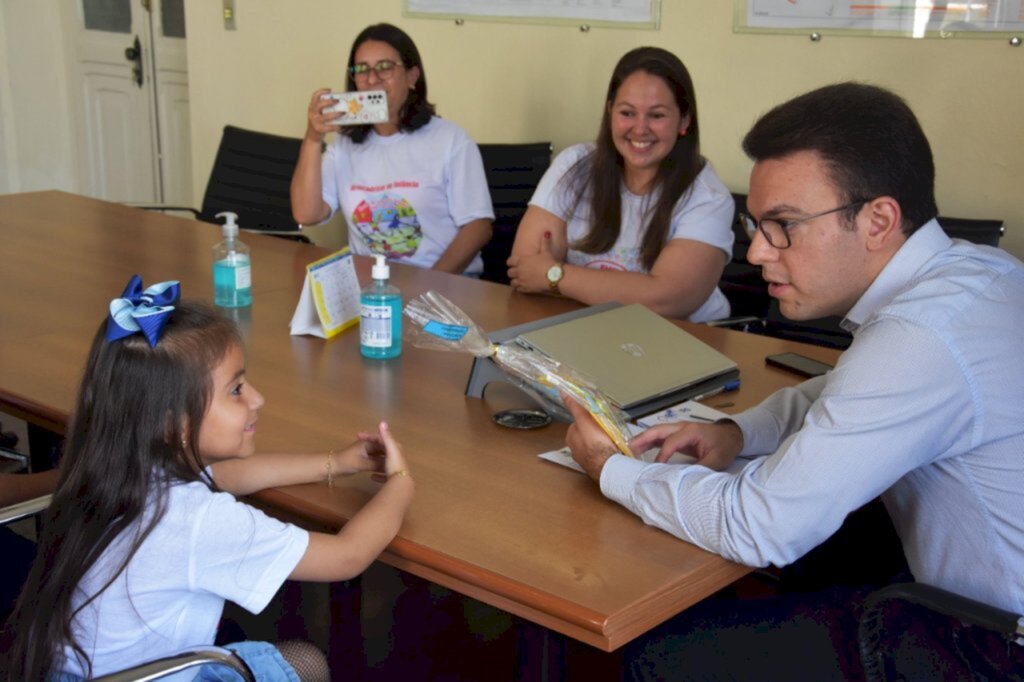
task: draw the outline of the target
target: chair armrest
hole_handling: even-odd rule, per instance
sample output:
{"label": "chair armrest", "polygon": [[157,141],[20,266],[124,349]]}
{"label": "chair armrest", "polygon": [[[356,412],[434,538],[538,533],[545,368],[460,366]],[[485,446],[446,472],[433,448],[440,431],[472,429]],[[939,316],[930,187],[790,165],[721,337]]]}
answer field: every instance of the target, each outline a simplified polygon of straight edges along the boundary
{"label": "chair armrest", "polygon": [[886,679],[885,666],[881,652],[884,638],[900,637],[904,632],[887,632],[885,607],[895,602],[902,602],[923,608],[999,634],[1007,641],[1020,645],[1024,644],[1024,617],[924,583],[901,583],[884,587],[870,594],[864,603],[863,611],[858,624],[858,641],[860,657],[866,680]]}
{"label": "chair armrest", "polygon": [[141,664],[117,673],[94,678],[94,682],[143,682],[162,678],[175,673],[205,665],[223,666],[237,673],[247,682],[254,682],[255,678],[245,662],[233,652],[222,647],[207,646],[193,648],[174,655]]}
{"label": "chair armrest", "polygon": [[146,210],[167,212],[168,211],[190,212],[197,220],[201,213],[196,209],[192,207],[158,204],[126,203],[123,205]]}
{"label": "chair armrest", "polygon": [[308,244],[313,244],[312,240],[305,234],[300,231],[303,226],[299,225],[297,230],[292,231],[284,230],[270,230],[246,228],[242,227],[240,231],[244,232],[281,237],[290,240]]}
{"label": "chair armrest", "polygon": [[709,320],[704,323],[708,326],[717,327],[723,327],[735,329],[742,331],[746,331],[747,326],[753,323],[761,323],[765,322],[765,318],[754,316],[737,316],[732,317]]}
{"label": "chair armrest", "polygon": [[0,526],[5,526],[8,524],[39,513],[46,509],[50,504],[52,496],[48,494],[39,497],[5,507],[0,510]]}
{"label": "chair armrest", "polygon": [[1024,637],[1024,617],[984,603],[927,584],[914,582],[889,585],[874,592],[865,600],[863,620],[877,613],[887,602],[899,600],[922,606],[936,612],[1013,637]]}

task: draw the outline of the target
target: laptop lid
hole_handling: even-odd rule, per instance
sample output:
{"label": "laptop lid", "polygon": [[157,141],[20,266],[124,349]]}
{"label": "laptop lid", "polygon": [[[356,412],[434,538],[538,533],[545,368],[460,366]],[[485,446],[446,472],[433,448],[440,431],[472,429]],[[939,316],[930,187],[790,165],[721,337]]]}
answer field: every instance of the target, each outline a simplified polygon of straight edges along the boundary
{"label": "laptop lid", "polygon": [[736,363],[666,319],[640,304],[631,304],[521,334],[517,340],[581,372],[594,381],[612,401],[625,410],[654,398],[682,390],[723,374],[736,372]]}

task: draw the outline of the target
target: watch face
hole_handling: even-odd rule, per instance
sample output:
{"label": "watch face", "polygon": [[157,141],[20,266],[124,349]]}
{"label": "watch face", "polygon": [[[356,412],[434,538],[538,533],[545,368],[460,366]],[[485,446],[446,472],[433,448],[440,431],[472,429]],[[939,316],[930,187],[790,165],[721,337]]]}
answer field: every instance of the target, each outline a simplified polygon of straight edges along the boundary
{"label": "watch face", "polygon": [[556,264],[549,269],[547,273],[547,277],[548,281],[552,283],[556,283],[562,278],[563,272],[562,266]]}

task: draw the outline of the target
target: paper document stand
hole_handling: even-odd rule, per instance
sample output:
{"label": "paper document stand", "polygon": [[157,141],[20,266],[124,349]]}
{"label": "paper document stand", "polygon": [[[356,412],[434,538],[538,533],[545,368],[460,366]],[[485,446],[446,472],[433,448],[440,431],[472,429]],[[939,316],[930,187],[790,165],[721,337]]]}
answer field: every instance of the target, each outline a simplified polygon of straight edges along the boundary
{"label": "paper document stand", "polygon": [[[637,404],[623,411],[632,419],[647,415],[719,387],[739,377],[739,370],[734,370],[710,378],[669,393],[663,394]],[[618,308],[621,304],[614,302],[593,306],[493,332],[487,336],[492,343],[505,343],[525,333]],[[481,399],[488,384],[494,381],[510,382],[508,377],[491,358],[475,358],[465,392],[465,396]],[[526,391],[548,412],[561,421],[570,422],[569,414],[561,405],[553,406],[534,391]]]}

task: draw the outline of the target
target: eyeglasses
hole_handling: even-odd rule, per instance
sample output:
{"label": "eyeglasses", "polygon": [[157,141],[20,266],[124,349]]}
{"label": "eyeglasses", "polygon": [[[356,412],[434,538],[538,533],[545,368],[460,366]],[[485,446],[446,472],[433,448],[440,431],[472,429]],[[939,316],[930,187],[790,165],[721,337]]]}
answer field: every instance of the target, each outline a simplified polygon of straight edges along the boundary
{"label": "eyeglasses", "polygon": [[372,65],[364,63],[359,63],[352,66],[348,69],[354,80],[363,80],[368,79],[370,72],[375,72],[381,80],[389,80],[393,77],[396,67],[404,66],[404,64],[390,60],[382,60]]}
{"label": "eyeglasses", "polygon": [[752,238],[758,229],[769,244],[774,248],[781,250],[789,248],[791,244],[789,230],[795,226],[823,216],[866,204],[871,199],[862,199],[848,204],[806,217],[793,220],[787,220],[771,218],[766,218],[756,221],[749,215],[740,213],[739,217],[748,235]]}

